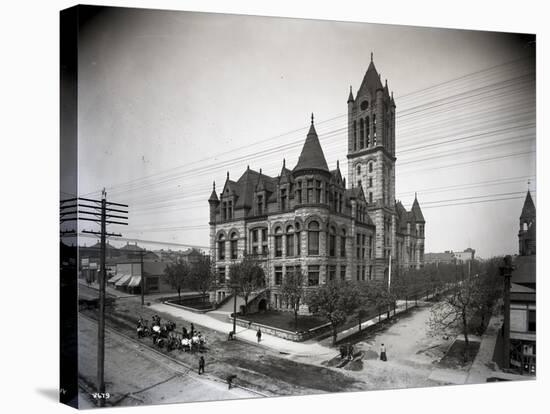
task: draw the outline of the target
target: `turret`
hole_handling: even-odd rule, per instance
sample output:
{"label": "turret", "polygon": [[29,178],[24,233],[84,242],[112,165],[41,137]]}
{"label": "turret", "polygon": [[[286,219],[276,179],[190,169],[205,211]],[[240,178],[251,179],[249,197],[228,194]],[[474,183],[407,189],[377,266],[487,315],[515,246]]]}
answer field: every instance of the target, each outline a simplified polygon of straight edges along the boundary
{"label": "turret", "polygon": [[209,202],[210,210],[210,223],[214,223],[215,222],[216,214],[216,210],[220,202],[216,193],[215,182],[214,180],[213,184],[213,188],[212,192],[208,201]]}

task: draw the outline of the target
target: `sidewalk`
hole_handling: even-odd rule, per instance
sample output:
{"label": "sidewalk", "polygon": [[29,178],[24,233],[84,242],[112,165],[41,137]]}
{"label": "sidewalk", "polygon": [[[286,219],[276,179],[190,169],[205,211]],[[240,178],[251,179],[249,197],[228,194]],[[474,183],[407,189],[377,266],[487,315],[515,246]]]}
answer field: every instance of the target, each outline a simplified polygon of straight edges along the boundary
{"label": "sidewalk", "polygon": [[[316,356],[331,357],[337,353],[334,349],[315,343],[303,343],[295,342],[280,338],[262,332],[261,345],[277,351],[298,356]],[[164,304],[151,304],[150,308],[160,312],[166,313],[193,323],[199,325],[218,331],[227,335],[233,328],[231,323],[221,321],[207,314],[200,314],[189,311]],[[236,337],[238,340],[245,341],[252,343],[257,343],[256,330],[236,326]]]}

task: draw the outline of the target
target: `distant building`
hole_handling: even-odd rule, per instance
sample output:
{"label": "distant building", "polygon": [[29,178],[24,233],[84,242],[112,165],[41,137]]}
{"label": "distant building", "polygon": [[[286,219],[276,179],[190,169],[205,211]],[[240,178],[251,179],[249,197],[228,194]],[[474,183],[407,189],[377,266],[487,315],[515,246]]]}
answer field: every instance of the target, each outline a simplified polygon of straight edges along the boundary
{"label": "distant building", "polygon": [[536,371],[536,210],[530,193],[528,191],[520,218],[520,229],[518,234],[519,244],[519,254],[514,261],[514,268],[511,279],[510,298],[510,365],[522,374],[534,375]]}
{"label": "distant building", "polygon": [[442,253],[425,253],[425,264],[444,264],[465,263],[475,259],[475,250],[471,248],[468,248],[463,251],[456,252],[454,251],[446,251]]}
{"label": "distant building", "polygon": [[425,259],[425,263],[428,264],[450,264],[455,263],[455,257],[452,251],[446,251],[442,253],[426,253],[424,257]]}
{"label": "distant building", "polygon": [[475,250],[471,248],[468,248],[461,252],[453,252],[455,258],[457,262],[466,262],[474,260],[475,256]]}

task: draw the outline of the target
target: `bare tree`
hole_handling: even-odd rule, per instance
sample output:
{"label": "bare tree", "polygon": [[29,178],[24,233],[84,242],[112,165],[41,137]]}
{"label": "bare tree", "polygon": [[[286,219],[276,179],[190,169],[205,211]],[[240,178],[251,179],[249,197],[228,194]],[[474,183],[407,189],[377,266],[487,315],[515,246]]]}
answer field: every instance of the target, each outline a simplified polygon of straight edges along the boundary
{"label": "bare tree", "polygon": [[169,283],[173,288],[177,290],[179,300],[181,300],[181,289],[189,287],[190,281],[190,267],[188,263],[182,259],[178,259],[175,263],[167,265],[164,271],[168,278]]}
{"label": "bare tree", "polygon": [[305,293],[305,287],[304,287],[306,278],[305,274],[300,270],[296,270],[286,274],[281,287],[281,293],[285,301],[292,309],[294,313],[295,325],[295,331],[298,331],[298,313],[301,301],[303,301]]}
{"label": "bare tree", "polygon": [[213,270],[212,263],[209,256],[201,255],[191,264],[190,275],[190,286],[192,289],[200,292],[203,299],[207,296],[206,295],[210,290],[215,280],[215,274]]}
{"label": "bare tree", "polygon": [[265,287],[266,283],[264,270],[257,260],[253,257],[246,254],[241,262],[232,264],[229,269],[229,275],[230,285],[234,287],[234,294],[240,294],[244,297],[245,303],[244,313],[246,314],[248,306],[248,300],[251,293]]}
{"label": "bare tree", "polygon": [[449,332],[454,333],[460,333],[464,336],[465,346],[463,356],[466,362],[468,359],[470,342],[469,341],[470,326],[473,318],[479,307],[479,302],[483,296],[480,288],[480,284],[478,279],[474,277],[466,279],[457,284],[454,288],[432,307],[429,324],[432,332],[443,333]]}

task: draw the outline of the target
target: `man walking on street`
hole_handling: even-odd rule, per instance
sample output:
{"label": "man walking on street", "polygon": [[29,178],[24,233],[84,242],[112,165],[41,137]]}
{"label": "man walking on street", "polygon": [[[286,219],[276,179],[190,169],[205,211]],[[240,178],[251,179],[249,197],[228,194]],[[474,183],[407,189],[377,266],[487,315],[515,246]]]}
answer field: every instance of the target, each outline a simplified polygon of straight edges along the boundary
{"label": "man walking on street", "polygon": [[199,368],[198,373],[200,376],[200,374],[205,372],[205,361],[203,356],[201,356],[199,360]]}
{"label": "man walking on street", "polygon": [[256,334],[258,343],[260,343],[261,339],[262,333],[259,327],[258,330]]}
{"label": "man walking on street", "polygon": [[382,342],[380,349],[380,359],[383,361],[387,361],[386,350],[386,348],[384,344]]}

